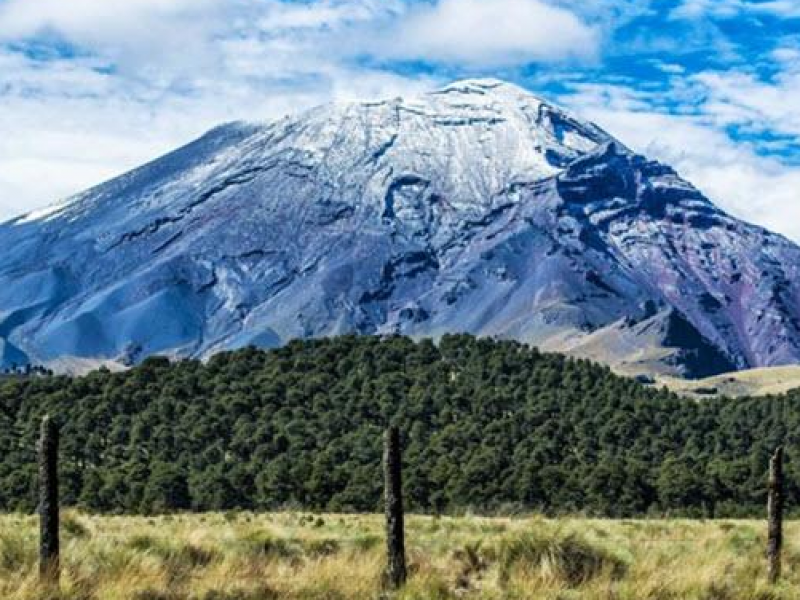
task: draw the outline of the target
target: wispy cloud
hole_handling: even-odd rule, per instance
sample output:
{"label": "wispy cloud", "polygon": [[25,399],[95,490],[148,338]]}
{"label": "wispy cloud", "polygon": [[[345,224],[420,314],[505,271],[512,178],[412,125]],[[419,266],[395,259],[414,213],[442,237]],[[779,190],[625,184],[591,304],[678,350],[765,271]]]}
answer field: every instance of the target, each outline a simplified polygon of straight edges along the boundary
{"label": "wispy cloud", "polygon": [[788,99],[800,98],[800,55],[785,63],[775,76],[767,80],[760,78],[756,74],[734,70],[723,72],[703,72],[694,76],[694,81],[703,87],[706,97],[702,107],[704,112],[714,117],[719,126],[736,126],[753,133],[768,133],[800,136],[800,109]]}
{"label": "wispy cloud", "polygon": [[758,15],[769,15],[784,18],[793,18],[800,17],[800,5],[794,0],[687,0],[683,0],[679,6],[672,11],[671,16],[675,18],[696,18],[700,17],[733,18],[743,14]]}
{"label": "wispy cloud", "polygon": [[601,40],[598,31],[567,9],[538,0],[442,0],[435,4],[426,4],[411,9],[397,21],[374,37],[370,50],[376,55],[404,59],[414,59],[463,65],[486,67],[525,63],[539,60],[563,62],[570,59],[593,57],[598,54]]}

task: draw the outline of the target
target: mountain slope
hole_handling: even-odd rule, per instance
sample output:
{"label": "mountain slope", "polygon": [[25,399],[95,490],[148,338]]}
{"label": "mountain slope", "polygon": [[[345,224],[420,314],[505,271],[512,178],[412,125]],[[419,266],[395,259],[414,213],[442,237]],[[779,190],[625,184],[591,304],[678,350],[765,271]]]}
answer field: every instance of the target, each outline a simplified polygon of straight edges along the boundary
{"label": "mountain slope", "polygon": [[783,238],[725,215],[668,167],[637,156],[596,126],[584,123],[515,86],[494,80],[460,82],[417,99],[326,106],[266,125],[233,124],[217,128],[190,145],[55,208],[0,225],[0,361],[48,362],[65,356],[132,361],[156,352],[196,357],[248,344],[274,347],[291,339],[349,332],[433,335],[456,331],[513,338],[604,360],[625,369],[700,376],[740,368],[785,364],[800,360],[800,249]]}

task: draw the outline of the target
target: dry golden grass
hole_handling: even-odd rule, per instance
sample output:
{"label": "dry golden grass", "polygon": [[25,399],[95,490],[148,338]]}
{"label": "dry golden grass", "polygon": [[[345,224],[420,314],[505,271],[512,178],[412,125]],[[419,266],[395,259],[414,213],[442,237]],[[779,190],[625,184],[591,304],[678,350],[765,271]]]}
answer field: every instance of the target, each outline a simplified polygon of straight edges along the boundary
{"label": "dry golden grass", "polygon": [[[32,516],[0,516],[0,598],[7,600],[54,599],[94,600],[163,600],[372,599],[393,597],[380,591],[384,553],[380,516],[305,515],[297,513],[258,515],[247,513],[194,515],[154,518],[90,516],[67,512],[62,532],[64,569],[60,590],[44,589],[37,582],[36,546],[37,522]],[[503,599],[732,600],[800,599],[800,523],[788,523],[784,582],[769,587],[764,578],[764,523],[743,521],[637,521],[453,518],[409,517],[407,530],[411,577],[405,590],[393,596],[401,600],[429,600],[459,598]]]}
{"label": "dry golden grass", "polygon": [[[667,376],[657,377],[658,385],[665,385],[673,391],[684,395],[701,397],[708,394],[711,390],[716,390],[716,395],[724,395],[730,397],[778,395],[800,388],[800,365],[754,369],[724,374],[699,380],[689,380],[673,378]],[[697,394],[695,390],[702,390],[705,394]]]}

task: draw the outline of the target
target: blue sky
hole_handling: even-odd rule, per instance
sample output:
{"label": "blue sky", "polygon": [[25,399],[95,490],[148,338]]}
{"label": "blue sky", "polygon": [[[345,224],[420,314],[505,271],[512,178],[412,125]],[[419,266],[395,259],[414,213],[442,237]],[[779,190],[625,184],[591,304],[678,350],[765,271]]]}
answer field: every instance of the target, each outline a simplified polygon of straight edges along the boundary
{"label": "blue sky", "polygon": [[636,150],[672,164],[724,209],[800,240],[800,0],[306,0],[127,0],[123,3],[95,0],[0,0],[0,218],[53,202],[168,151],[224,120],[267,120],[326,101],[413,95],[459,78],[488,76],[512,80],[602,126]]}

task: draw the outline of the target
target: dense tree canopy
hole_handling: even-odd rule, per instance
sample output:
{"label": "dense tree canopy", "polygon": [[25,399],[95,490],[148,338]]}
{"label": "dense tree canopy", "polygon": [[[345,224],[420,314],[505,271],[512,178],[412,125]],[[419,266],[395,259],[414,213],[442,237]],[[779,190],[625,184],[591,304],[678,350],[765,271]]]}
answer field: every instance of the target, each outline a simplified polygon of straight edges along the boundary
{"label": "dense tree canopy", "polygon": [[800,454],[800,393],[764,398],[690,400],[616,376],[603,366],[541,352],[519,343],[492,341],[460,335],[444,337],[438,344],[401,338],[348,337],[292,343],[273,352],[249,349],[217,355],[207,363],[152,358],[128,372],[115,374],[102,370],[83,377],[23,377],[0,380],[0,509],[31,510],[35,504],[35,440],[40,416],[49,412],[62,426],[62,482],[64,503],[99,511],[156,513],[171,510],[273,509],[293,506],[319,510],[372,511],[379,506],[381,495],[380,459],[382,430],[391,422],[403,431],[406,495],[410,509],[429,512],[472,510],[541,510],[552,513],[580,512],[612,516],[671,513],[732,516],[761,513],[765,500],[765,476],[770,452],[779,444],[787,445],[788,506],[800,506],[800,472],[792,458]]}

